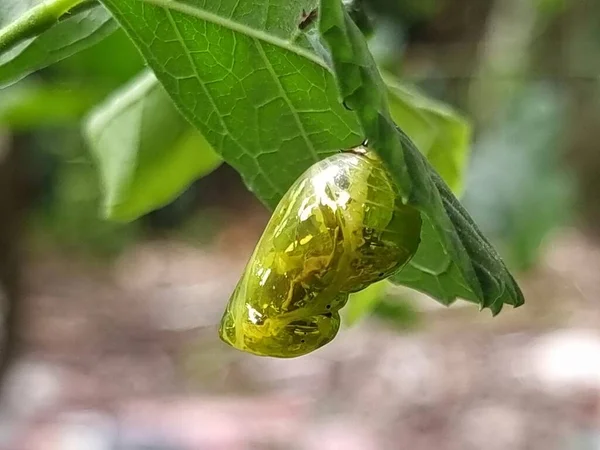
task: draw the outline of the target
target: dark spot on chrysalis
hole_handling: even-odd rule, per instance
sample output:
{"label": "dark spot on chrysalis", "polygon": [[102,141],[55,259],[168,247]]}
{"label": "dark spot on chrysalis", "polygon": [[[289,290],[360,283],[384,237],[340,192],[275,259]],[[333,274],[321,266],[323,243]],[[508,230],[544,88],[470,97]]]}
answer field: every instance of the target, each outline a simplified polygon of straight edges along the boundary
{"label": "dark spot on chrysalis", "polygon": [[352,108],[350,108],[345,100],[344,100],[342,104],[343,104],[344,108],[350,111],[352,111]]}

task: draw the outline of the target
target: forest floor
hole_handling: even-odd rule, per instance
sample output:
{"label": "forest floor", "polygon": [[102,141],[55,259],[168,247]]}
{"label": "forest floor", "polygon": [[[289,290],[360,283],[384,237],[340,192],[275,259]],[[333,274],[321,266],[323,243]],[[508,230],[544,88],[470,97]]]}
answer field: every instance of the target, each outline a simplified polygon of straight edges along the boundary
{"label": "forest floor", "polygon": [[576,231],[568,230],[553,240],[539,268],[520,279],[527,298],[525,307],[505,311],[495,318],[471,305],[461,303],[445,309],[428,299],[416,301],[422,317],[418,328],[402,332],[373,317],[341,331],[333,343],[308,356],[291,360],[262,359],[233,350],[219,341],[216,329],[222,310],[265,221],[260,214],[254,222],[231,223],[209,247],[195,247],[181,241],[155,240],[134,246],[108,267],[54,254],[32,256],[26,270],[26,316],[21,328],[25,351],[8,376],[0,419],[0,442],[9,450],[133,449],[357,449],[466,450],[585,449],[584,440],[600,433],[600,248]]}

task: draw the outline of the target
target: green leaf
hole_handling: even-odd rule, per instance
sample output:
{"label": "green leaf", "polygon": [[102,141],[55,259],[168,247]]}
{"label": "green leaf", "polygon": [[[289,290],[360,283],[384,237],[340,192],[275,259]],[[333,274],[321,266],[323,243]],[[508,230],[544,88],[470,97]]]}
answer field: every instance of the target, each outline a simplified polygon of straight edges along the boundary
{"label": "green leaf", "polygon": [[394,277],[394,281],[432,295],[442,302],[448,304],[459,297],[479,303],[482,308],[488,307],[496,315],[505,303],[517,306],[523,303],[522,293],[502,261],[441,178],[417,149],[407,135],[396,126],[390,115],[385,86],[361,33],[344,10],[340,0],[322,0],[320,12],[320,31],[330,49],[340,91],[346,105],[356,112],[371,146],[377,151],[394,176],[406,203],[420,209],[423,219],[422,242],[416,255],[407,267]]}
{"label": "green leaf", "polygon": [[363,139],[355,116],[339,103],[335,80],[324,62],[307,48],[294,44],[303,12],[310,11],[315,7],[315,0],[257,2],[253,0],[224,0],[220,2],[164,0],[102,0],[105,5],[128,33],[184,116],[199,129],[216,151],[241,174],[248,187],[268,206],[274,207],[296,178],[313,163],[346,148],[360,144]]}
{"label": "green leaf", "polygon": [[[10,48],[4,53],[0,53],[0,88],[11,84],[36,71],[74,54],[100,41],[117,29],[117,25],[111,18],[110,14],[101,5],[89,2],[71,12],[42,24],[43,28],[38,35],[27,39]],[[44,0],[3,0],[0,6],[0,36],[9,27],[20,21],[27,22],[27,16],[37,7],[44,6]],[[34,28],[29,31],[39,31]],[[53,2],[46,2],[48,5]]]}
{"label": "green leaf", "polygon": [[390,76],[386,76],[385,80],[388,87],[388,96],[392,118],[411,139],[419,150],[427,159],[457,196],[463,192],[463,183],[470,146],[472,130],[468,121],[447,105],[427,97],[415,88],[404,85]]}
{"label": "green leaf", "polygon": [[221,159],[211,148],[204,138],[181,116],[162,87],[151,73],[143,73],[101,105],[91,115],[86,124],[86,136],[99,168],[104,190],[104,213],[110,220],[129,221],[168,203],[196,179],[210,172],[220,165]]}

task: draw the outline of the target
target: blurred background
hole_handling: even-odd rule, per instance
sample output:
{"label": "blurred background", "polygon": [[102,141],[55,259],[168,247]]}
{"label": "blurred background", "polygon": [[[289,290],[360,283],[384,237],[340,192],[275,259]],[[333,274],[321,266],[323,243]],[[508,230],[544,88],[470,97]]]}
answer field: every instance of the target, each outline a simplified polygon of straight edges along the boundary
{"label": "blurred background", "polygon": [[526,296],[526,306],[492,317],[471,304],[458,302],[450,308],[402,289],[386,288],[379,293],[381,302],[368,316],[345,328],[330,346],[294,361],[260,358],[235,351],[219,341],[216,330],[223,308],[268,218],[268,212],[244,187],[235,171],[224,165],[194,184],[173,203],[134,222],[121,224],[101,220],[99,177],[81,135],[81,118],[95,105],[142,70],[143,62],[122,32],[0,92],[0,296],[3,301],[2,328],[6,351],[0,362],[0,444],[9,449],[170,449],[488,449],[600,449],[600,1],[590,0],[364,0],[372,21],[371,49],[382,67],[458,110],[473,123],[472,151],[462,201],[517,275]]}

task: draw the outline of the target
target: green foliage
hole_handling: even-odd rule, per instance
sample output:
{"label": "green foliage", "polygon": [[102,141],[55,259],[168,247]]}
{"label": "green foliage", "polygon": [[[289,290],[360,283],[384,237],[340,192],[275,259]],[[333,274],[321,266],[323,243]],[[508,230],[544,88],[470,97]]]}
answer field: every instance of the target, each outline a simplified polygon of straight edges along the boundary
{"label": "green foliage", "polygon": [[78,53],[55,64],[46,70],[44,74],[53,79],[61,81],[71,87],[75,85],[82,84],[103,90],[105,96],[129,81],[146,68],[143,60],[136,48],[123,30],[119,29],[95,45],[87,48]]}
{"label": "green foliage", "polygon": [[375,307],[373,311],[373,316],[389,324],[394,328],[403,331],[414,329],[421,325],[421,316],[419,312],[415,307],[410,299],[394,296],[385,296]]}
{"label": "green foliage", "polygon": [[[0,87],[16,82],[29,74],[74,54],[89,46],[99,42],[113,32],[117,27],[107,11],[98,4],[89,3],[89,7],[82,7],[60,16],[60,21],[55,21],[59,17],[50,16],[50,20],[39,19],[43,26],[38,35],[29,36],[23,41],[17,41],[4,53],[0,52]],[[45,5],[43,0],[1,0],[0,5],[0,29],[6,30],[10,26],[26,20],[33,10]],[[0,47],[9,44],[6,39],[0,39]],[[52,2],[46,2],[49,9]],[[2,31],[0,31],[0,37],[4,37]],[[71,1],[73,5],[78,1]]]}
{"label": "green foliage", "polygon": [[76,122],[95,104],[102,98],[101,93],[91,88],[83,88],[76,89],[68,88],[58,85],[53,85],[24,81],[24,82],[11,86],[0,91],[0,124],[7,126],[14,130],[28,130],[43,126],[51,126],[64,125]]}
{"label": "green foliage", "polygon": [[90,147],[97,161],[104,188],[104,213],[106,217],[121,221],[129,221],[168,203],[196,179],[214,170],[222,161],[214,152],[204,138],[180,115],[160,84],[156,83],[154,75],[146,71],[96,109],[88,120],[86,133]]}
{"label": "green foliage", "polygon": [[342,311],[343,323],[347,326],[353,326],[361,319],[366,316],[370,315],[381,301],[386,289],[389,283],[385,280],[371,284],[365,289],[356,293],[351,294],[347,305]]}
{"label": "green foliage", "polygon": [[323,37],[331,49],[334,67],[345,104],[356,112],[371,146],[375,148],[394,176],[406,202],[420,210],[424,219],[421,246],[409,266],[393,277],[394,281],[428,293],[444,303],[449,303],[459,297],[479,303],[482,308],[487,306],[496,315],[505,303],[517,306],[523,303],[523,296],[516,283],[497,254],[453,195],[445,183],[421,155],[407,136],[397,128],[390,115],[383,81],[369,52],[361,32],[349,18],[338,0],[322,0],[320,29]]}
{"label": "green foliage", "polygon": [[[78,134],[71,133],[66,129],[59,129],[42,133],[34,142],[29,158],[38,166],[37,170],[47,173],[46,177],[51,177],[45,184],[43,202],[33,213],[33,217],[29,222],[33,236],[35,246],[43,248],[49,245],[58,245],[61,250],[89,257],[111,258],[117,255],[138,236],[138,224],[120,224],[103,220],[97,215],[101,198],[100,184],[92,161],[85,150]],[[48,171],[48,165],[52,166],[52,171]]]}
{"label": "green foliage", "polygon": [[[382,16],[387,16],[400,19],[407,22],[417,22],[432,16],[437,12],[446,0],[404,0],[400,1],[380,0],[370,0],[368,3],[375,12]],[[365,1],[363,0],[354,0],[357,1]]]}
{"label": "green foliage", "polygon": [[570,0],[536,0],[535,2],[538,9],[544,13],[548,15],[555,15],[561,12],[567,8]]}
{"label": "green foliage", "polygon": [[[305,13],[317,7],[317,0],[255,2],[251,0],[223,0],[215,3],[196,0],[102,0],[103,5],[109,10],[134,43],[182,115],[203,134],[207,142],[192,134],[161,88],[147,75],[128,84],[95,112],[87,126],[87,134],[100,169],[106,215],[117,220],[130,220],[171,200],[194,179],[210,171],[220,160],[210,152],[210,147],[239,172],[249,188],[272,209],[300,174],[314,163],[341,150],[361,144],[366,136],[392,171],[404,201],[418,208],[423,216],[422,244],[411,264],[394,278],[395,282],[421,290],[448,304],[460,296],[498,312],[504,302],[518,306],[522,301],[521,293],[503,264],[437,173],[433,170],[404,132],[397,130],[394,120],[419,144],[435,168],[457,193],[460,189],[470,130],[460,116],[392,82],[388,91],[368,51],[364,38],[348,17],[338,0],[324,1],[320,12],[322,33],[334,52],[327,54],[314,30],[305,36],[298,27]],[[11,71],[5,82],[13,81],[104,37],[114,25],[105,10],[85,1],[52,27],[33,38],[1,56]],[[46,48],[48,33],[63,33],[53,38],[57,51],[27,53],[26,49]],[[333,61],[344,98],[343,105],[329,63]],[[22,59],[20,55],[44,55],[44,58],[25,58],[23,66],[10,62]],[[84,13],[94,14],[95,21],[76,21]],[[427,2],[426,14],[433,12],[439,2]],[[387,110],[388,95],[393,111]],[[29,7],[38,3],[28,0]],[[67,0],[52,0],[62,4]]]}
{"label": "green foliage", "polygon": [[395,292],[398,290],[403,290],[403,288],[397,286],[393,286],[386,280],[373,284],[361,291],[350,295],[348,303],[342,311],[343,323],[347,326],[353,326],[366,317],[370,317],[380,320],[401,331],[416,328],[420,323],[420,313],[416,308],[412,299],[403,293]]}
{"label": "green foliage", "polygon": [[127,244],[131,243],[137,232],[135,225],[130,224],[126,226],[101,220],[97,214],[100,197],[99,182],[94,172],[94,168],[90,161],[83,160],[79,163],[75,162],[62,165],[57,175],[58,184],[55,194],[53,211],[43,219],[45,225],[44,234],[49,232],[53,240],[67,250],[108,257],[117,255]]}

